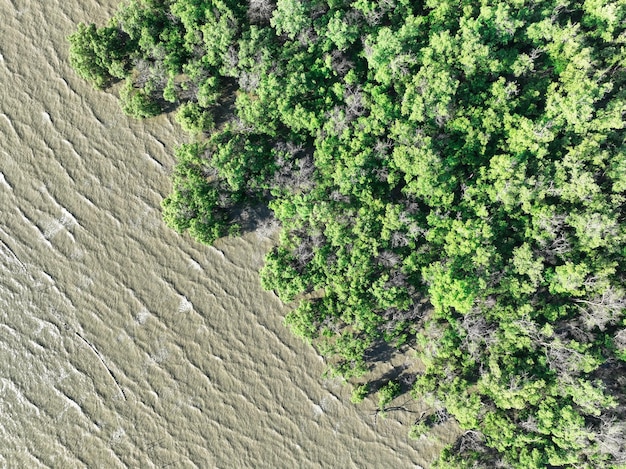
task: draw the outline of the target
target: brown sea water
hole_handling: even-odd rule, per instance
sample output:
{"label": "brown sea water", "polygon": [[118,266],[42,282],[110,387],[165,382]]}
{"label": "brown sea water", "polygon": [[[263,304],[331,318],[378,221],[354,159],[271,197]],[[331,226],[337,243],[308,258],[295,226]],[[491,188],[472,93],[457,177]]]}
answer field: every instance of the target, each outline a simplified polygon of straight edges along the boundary
{"label": "brown sea water", "polygon": [[[408,467],[427,466],[441,446],[425,440],[411,441],[406,434],[416,414],[403,411],[389,412],[387,418],[375,418],[373,398],[355,407],[349,400],[350,389],[337,380],[322,378],[324,364],[311,348],[292,336],[281,321],[288,307],[260,287],[257,274],[272,240],[265,234],[251,232],[240,238],[219,240],[214,247],[200,245],[167,229],[161,221],[159,202],[168,193],[174,146],[186,139],[169,115],[139,123],[121,114],[114,92],[95,91],[69,68],[66,38],[80,21],[102,23],[115,12],[117,0],[0,0],[0,467],[31,468],[199,467],[204,468]],[[407,410],[418,412],[419,404],[408,401]],[[439,432],[443,439],[450,433],[445,426]]]}

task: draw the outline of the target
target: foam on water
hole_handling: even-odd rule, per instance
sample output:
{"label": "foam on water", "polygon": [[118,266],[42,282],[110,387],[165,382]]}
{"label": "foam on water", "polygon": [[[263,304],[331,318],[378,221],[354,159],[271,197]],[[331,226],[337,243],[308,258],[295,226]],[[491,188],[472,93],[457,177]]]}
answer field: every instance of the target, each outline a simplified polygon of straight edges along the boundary
{"label": "foam on water", "polygon": [[[0,173],[0,184],[12,191],[13,189],[13,188],[7,181],[3,173],[1,171]],[[5,155],[6,157],[6,154]]]}

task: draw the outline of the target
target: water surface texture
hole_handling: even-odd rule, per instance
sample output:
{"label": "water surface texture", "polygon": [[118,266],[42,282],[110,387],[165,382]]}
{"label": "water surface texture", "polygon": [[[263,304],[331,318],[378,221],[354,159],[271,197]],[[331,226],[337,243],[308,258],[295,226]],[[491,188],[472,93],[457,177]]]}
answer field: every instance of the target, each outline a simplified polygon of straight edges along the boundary
{"label": "water surface texture", "polygon": [[415,413],[391,411],[386,419],[374,418],[375,401],[371,399],[356,407],[349,402],[349,388],[321,376],[325,366],[312,349],[293,337],[281,322],[286,309],[272,293],[261,290],[257,274],[272,240],[258,233],[218,241],[214,247],[202,246],[167,229],[160,219],[159,201],[168,193],[173,147],[186,139],[169,115],[139,123],[122,115],[114,93],[95,91],[69,69],[66,38],[80,21],[102,23],[115,12],[116,0],[0,0],[0,270],[0,467],[33,468],[199,467],[342,468],[428,466],[436,451],[426,440],[410,441],[406,433]]}

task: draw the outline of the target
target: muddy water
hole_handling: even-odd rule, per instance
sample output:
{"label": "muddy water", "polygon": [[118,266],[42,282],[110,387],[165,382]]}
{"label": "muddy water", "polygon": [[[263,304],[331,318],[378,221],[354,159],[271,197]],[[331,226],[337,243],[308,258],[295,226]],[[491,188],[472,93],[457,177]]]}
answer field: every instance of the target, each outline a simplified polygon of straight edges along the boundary
{"label": "muddy water", "polygon": [[261,290],[256,273],[272,240],[257,233],[217,242],[215,247],[202,246],[167,229],[160,220],[159,202],[169,190],[168,177],[173,161],[171,148],[185,138],[168,115],[143,123],[123,117],[113,93],[94,91],[68,68],[66,37],[80,20],[102,22],[114,12],[116,0],[0,0],[0,425],[0,467],[105,467],[290,467],[426,467],[436,451],[430,443],[407,439],[407,425],[415,415],[404,412],[391,412],[387,419],[373,418],[374,400],[355,408],[349,401],[349,389],[322,377],[323,364],[312,349],[291,336],[281,323],[286,309],[273,294]]}

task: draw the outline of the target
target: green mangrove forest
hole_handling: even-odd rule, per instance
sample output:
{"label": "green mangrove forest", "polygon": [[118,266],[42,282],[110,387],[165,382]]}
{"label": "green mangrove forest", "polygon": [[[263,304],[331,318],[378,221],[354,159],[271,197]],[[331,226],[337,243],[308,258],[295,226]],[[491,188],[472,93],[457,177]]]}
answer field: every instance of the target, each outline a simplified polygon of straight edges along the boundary
{"label": "green mangrove forest", "polygon": [[[97,88],[115,90],[125,113],[142,119],[174,111],[176,120],[191,136],[177,150],[171,192],[161,205],[168,226],[205,244],[248,230],[252,219],[279,226],[278,239],[260,274],[262,284],[292,306],[284,322],[326,358],[330,373],[346,378],[355,403],[373,394],[383,413],[400,394],[429,404],[432,412],[421,416],[406,432],[419,439],[447,419],[455,419],[463,434],[439,456],[436,467],[597,468],[626,467],[626,128],[626,1],[613,0],[129,0],[104,25],[80,24],[69,38],[72,68]],[[422,364],[419,372],[378,379],[372,372],[375,360],[411,347]]]}

